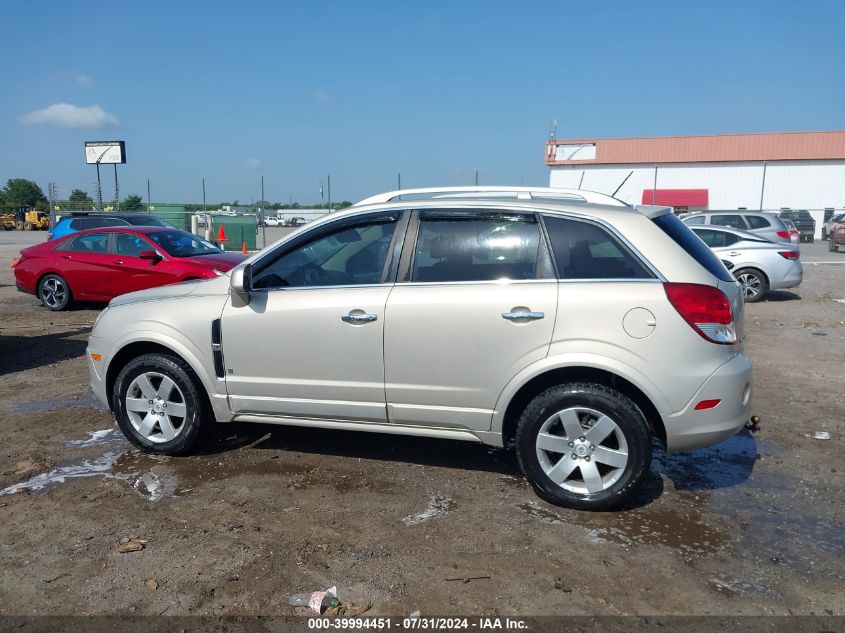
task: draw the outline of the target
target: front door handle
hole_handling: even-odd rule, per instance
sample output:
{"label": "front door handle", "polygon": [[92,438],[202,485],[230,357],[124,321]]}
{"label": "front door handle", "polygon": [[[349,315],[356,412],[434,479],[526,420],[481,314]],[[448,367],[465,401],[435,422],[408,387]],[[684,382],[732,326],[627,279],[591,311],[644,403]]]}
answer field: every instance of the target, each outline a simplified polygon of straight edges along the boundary
{"label": "front door handle", "polygon": [[117,260],[112,262],[114,263],[112,264],[119,265],[123,265],[124,263],[124,261],[122,260]]}
{"label": "front door handle", "polygon": [[739,256],[740,254],[741,253],[736,251],[732,251],[728,254],[731,256]]}
{"label": "front door handle", "polygon": [[353,311],[346,315],[341,316],[341,320],[346,323],[356,324],[372,322],[377,320],[377,314],[357,312]]}
{"label": "front door handle", "polygon": [[538,320],[544,318],[544,312],[526,311],[512,311],[501,314],[502,318],[512,321],[519,321]]}

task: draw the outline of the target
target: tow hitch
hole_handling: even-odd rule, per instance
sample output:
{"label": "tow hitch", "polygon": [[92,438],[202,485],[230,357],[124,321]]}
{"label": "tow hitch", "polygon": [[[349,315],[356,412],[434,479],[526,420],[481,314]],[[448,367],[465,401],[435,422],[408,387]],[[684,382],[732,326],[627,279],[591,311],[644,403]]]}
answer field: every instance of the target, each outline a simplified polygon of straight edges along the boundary
{"label": "tow hitch", "polygon": [[758,415],[751,416],[749,422],[744,427],[752,432],[756,432],[760,431],[761,427],[761,421]]}

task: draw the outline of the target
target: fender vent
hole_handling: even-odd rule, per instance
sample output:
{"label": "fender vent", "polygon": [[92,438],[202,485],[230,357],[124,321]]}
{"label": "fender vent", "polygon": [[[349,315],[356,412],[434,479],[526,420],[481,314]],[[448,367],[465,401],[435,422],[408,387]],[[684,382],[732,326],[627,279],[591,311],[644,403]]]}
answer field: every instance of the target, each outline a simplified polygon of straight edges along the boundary
{"label": "fender vent", "polygon": [[211,333],[212,351],[215,374],[219,379],[225,378],[225,372],[222,348],[222,342],[221,319],[214,319],[212,323]]}

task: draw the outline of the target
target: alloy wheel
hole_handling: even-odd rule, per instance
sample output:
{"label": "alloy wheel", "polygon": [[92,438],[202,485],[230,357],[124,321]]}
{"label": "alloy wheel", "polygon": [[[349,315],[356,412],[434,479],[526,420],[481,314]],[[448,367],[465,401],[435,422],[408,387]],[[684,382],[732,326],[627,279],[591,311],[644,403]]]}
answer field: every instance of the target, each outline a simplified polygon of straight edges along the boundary
{"label": "alloy wheel", "polygon": [[611,417],[588,407],[572,407],[560,411],[551,416],[543,423],[536,437],[536,454],[541,467],[549,479],[566,490],[579,494],[595,494],[606,490],[615,484],[623,474],[629,462],[628,445],[621,428]]}
{"label": "alloy wheel", "polygon": [[743,289],[744,298],[748,299],[757,297],[762,292],[762,280],[756,274],[747,272],[739,275],[737,278]]}
{"label": "alloy wheel", "polygon": [[177,384],[166,375],[156,372],[145,372],[134,378],[127,389],[125,397],[125,409],[130,422],[139,435],[151,442],[158,443],[173,441],[186,427],[187,407],[183,393]]}
{"label": "alloy wheel", "polygon": [[40,297],[45,304],[51,308],[56,308],[60,306],[65,302],[67,295],[67,286],[59,279],[53,277],[43,282],[41,288]]}

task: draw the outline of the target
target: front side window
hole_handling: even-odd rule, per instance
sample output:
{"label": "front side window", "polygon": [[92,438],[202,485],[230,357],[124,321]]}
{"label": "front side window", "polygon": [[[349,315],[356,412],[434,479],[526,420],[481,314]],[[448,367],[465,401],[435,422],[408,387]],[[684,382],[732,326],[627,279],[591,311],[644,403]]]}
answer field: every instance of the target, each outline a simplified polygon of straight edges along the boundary
{"label": "front side window", "polygon": [[419,232],[414,254],[412,282],[443,282],[507,280],[527,280],[536,278],[540,239],[539,226],[533,218],[514,217],[486,218],[458,217],[440,217],[434,216],[420,219]]}
{"label": "front side window", "polygon": [[175,229],[167,231],[158,231],[153,233],[149,233],[148,237],[170,255],[178,258],[202,256],[207,255],[220,254],[222,251],[209,242],[197,236],[182,230]]}
{"label": "front side window", "polygon": [[705,223],[705,216],[701,215],[697,215],[682,219],[688,225],[700,225]]}
{"label": "front side window", "polygon": [[349,285],[365,285],[381,283],[396,225],[395,218],[391,217],[354,225],[350,225],[325,233],[272,261],[254,274],[253,288],[303,287]]}
{"label": "front side window", "polygon": [[141,252],[154,250],[151,245],[140,237],[133,234],[115,233],[115,253],[121,255],[132,257],[138,257]]}
{"label": "front side window", "polygon": [[740,239],[737,235],[723,231],[693,228],[693,232],[705,242],[709,247],[714,248],[728,246],[735,243]]}
{"label": "front side window", "polygon": [[625,246],[602,227],[588,222],[556,217],[545,217],[544,221],[548,232],[560,279],[647,279],[655,277]]}
{"label": "front side window", "polygon": [[78,236],[72,239],[70,245],[66,250],[85,253],[100,253],[104,254],[108,252],[108,245],[109,237],[108,233],[95,233]]}

